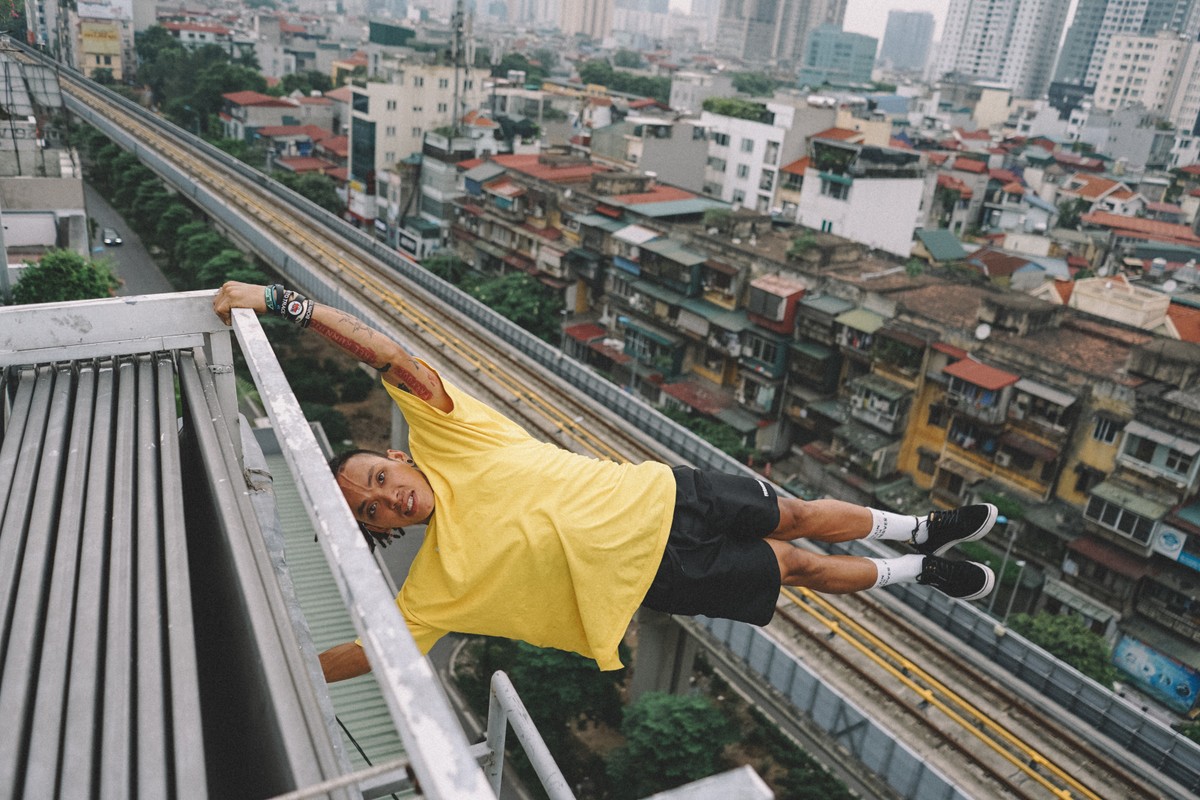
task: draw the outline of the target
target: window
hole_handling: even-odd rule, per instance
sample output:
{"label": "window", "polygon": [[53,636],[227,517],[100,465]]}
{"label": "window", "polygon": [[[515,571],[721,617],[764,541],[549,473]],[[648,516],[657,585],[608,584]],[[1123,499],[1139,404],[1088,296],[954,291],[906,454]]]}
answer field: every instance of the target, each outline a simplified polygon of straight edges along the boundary
{"label": "window", "polygon": [[417,138],[421,137],[422,133],[421,127],[417,126],[411,129],[411,133],[412,137]]}
{"label": "window", "polygon": [[778,346],[774,342],[751,336],[750,343],[751,356],[758,360],[769,363],[774,363],[778,352]]}
{"label": "window", "polygon": [[412,110],[414,114],[415,113],[423,113],[423,107],[421,106],[413,106]]}
{"label": "window", "polygon": [[773,166],[777,164],[780,150],[780,143],[768,141],[766,145],[766,150],[764,156],[764,163],[768,164]]}
{"label": "window", "polygon": [[393,111],[397,109],[397,100],[386,100],[386,110]]}
{"label": "window", "polygon": [[714,132],[712,135],[712,139],[713,143],[719,146],[725,147],[729,145],[729,135],[722,133]]}
{"label": "window", "polygon": [[1140,544],[1148,544],[1155,522],[1100,497],[1094,494],[1090,499],[1084,514],[1085,517]]}
{"label": "window", "polygon": [[744,203],[745,197],[745,191],[737,190],[733,192],[732,198],[732,202],[738,204]]}
{"label": "window", "polygon": [[726,163],[725,159],[710,156],[707,160],[707,166],[718,172],[724,172],[726,168]]}
{"label": "window", "polygon": [[927,475],[933,475],[936,469],[937,453],[923,449],[919,449],[918,458],[918,471]]}
{"label": "window", "polygon": [[843,200],[847,199],[850,187],[842,183],[828,180],[822,176],[821,183],[820,193],[833,199],[838,200]]}
{"label": "window", "polygon": [[385,126],[385,136],[392,137],[396,135],[396,126]]}
{"label": "window", "polygon": [[448,88],[449,80],[448,78],[440,78],[438,81],[438,89],[444,89]]}
{"label": "window", "polygon": [[747,178],[749,173],[749,165],[742,164],[738,165],[736,173],[738,178]]}
{"label": "window", "polygon": [[929,410],[927,424],[934,427],[944,427],[946,424],[946,419],[947,415],[945,406],[938,404],[931,404]]}
{"label": "window", "polygon": [[413,87],[423,87],[424,83],[423,77],[419,76],[415,76],[413,79]]}
{"label": "window", "polygon": [[754,140],[749,138],[743,138],[741,142],[741,151],[744,153],[749,153],[753,152],[754,148]]}
{"label": "window", "polygon": [[1191,467],[1194,457],[1177,450],[1169,449],[1165,461],[1165,465],[1168,470],[1181,474],[1186,475]]}
{"label": "window", "polygon": [[438,103],[437,108],[438,113],[444,113],[448,111],[448,104],[443,102],[444,103]]}
{"label": "window", "polygon": [[1103,417],[1098,417],[1095,424],[1092,434],[1092,438],[1106,444],[1112,444],[1115,440],[1120,428],[1119,424],[1114,420]]}
{"label": "window", "polygon": [[770,170],[763,170],[760,177],[759,189],[763,191],[771,191],[774,187],[774,183],[775,173]]}

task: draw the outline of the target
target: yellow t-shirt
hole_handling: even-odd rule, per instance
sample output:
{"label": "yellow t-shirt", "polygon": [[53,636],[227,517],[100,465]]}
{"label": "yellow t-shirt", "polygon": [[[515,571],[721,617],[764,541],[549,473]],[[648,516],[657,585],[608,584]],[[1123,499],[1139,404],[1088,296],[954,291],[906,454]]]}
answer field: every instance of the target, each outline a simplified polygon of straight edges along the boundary
{"label": "yellow t-shirt", "polygon": [[588,458],[536,440],[510,419],[442,380],[455,408],[447,415],[391,384],[383,383],[408,420],[410,453],[429,480],[435,496],[435,509],[423,543],[396,600],[422,653],[449,631],[519,639],[537,646],[573,651],[595,660],[603,671],[622,667],[616,651],[661,562],[673,516],[675,484],[670,468],[663,463],[621,464]]}

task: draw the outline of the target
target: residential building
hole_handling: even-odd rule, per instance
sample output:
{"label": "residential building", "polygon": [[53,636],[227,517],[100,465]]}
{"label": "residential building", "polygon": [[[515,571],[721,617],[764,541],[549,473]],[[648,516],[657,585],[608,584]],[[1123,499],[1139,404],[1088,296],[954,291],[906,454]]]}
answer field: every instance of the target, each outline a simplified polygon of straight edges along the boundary
{"label": "residential building", "polygon": [[825,134],[819,133],[810,138],[809,163],[800,193],[796,219],[800,224],[905,258],[911,253],[914,229],[919,225],[926,170],[920,153],[913,150],[867,146],[842,135],[836,130]]}
{"label": "residential building", "polygon": [[231,52],[233,39],[233,30],[223,25],[193,22],[166,21],[161,24],[166,29],[170,35],[188,49],[197,49],[201,47],[211,45],[220,47],[227,52]]}
{"label": "residential building", "polygon": [[1175,102],[1175,95],[1182,89],[1181,80],[1186,77],[1184,66],[1194,61],[1192,50],[1197,48],[1194,43],[1171,31],[1159,31],[1152,35],[1120,34],[1111,36],[1107,55],[1101,63],[1093,97],[1093,105],[1098,109],[1114,110],[1127,105],[1140,105],[1150,112],[1167,116]]}
{"label": "residential building", "polygon": [[846,0],[721,0],[717,47],[718,52],[754,64],[769,64],[781,67],[798,67],[803,61],[810,33],[820,25],[828,23],[841,27],[845,16]]}
{"label": "residential building", "polygon": [[613,27],[614,0],[565,0],[561,4],[561,20],[558,26],[565,36],[583,34],[597,41],[602,41],[611,35]]}
{"label": "residential building", "polygon": [[922,73],[929,56],[936,21],[932,13],[924,11],[889,10],[883,41],[878,56],[878,64],[886,70],[918,74]]}
{"label": "residential building", "polygon": [[838,113],[833,108],[810,105],[802,101],[790,103],[770,101],[757,104],[756,119],[747,119],[705,111],[701,113],[700,126],[708,132],[709,143],[702,193],[718,197],[725,202],[767,213],[773,206],[773,197],[780,167],[793,161],[804,153],[808,136],[831,126]]}
{"label": "residential building", "polygon": [[695,121],[670,117],[630,115],[620,122],[592,130],[590,146],[592,159],[602,163],[611,163],[630,170],[640,170],[653,174],[663,182],[693,192],[702,192],[704,183],[704,171],[701,166],[707,157],[709,144],[706,129]]}
{"label": "residential building", "polygon": [[802,65],[797,75],[797,82],[801,85],[816,87],[826,84],[837,86],[869,85],[876,55],[877,39],[860,34],[845,32],[837,25],[825,24],[816,27],[810,34]]}
{"label": "residential building", "polygon": [[99,72],[106,72],[112,80],[120,82],[133,76],[129,67],[137,63],[133,55],[133,39],[131,21],[121,16],[115,7],[90,3],[79,3],[75,10],[70,11],[71,25],[75,38],[73,46],[76,68],[89,78],[95,78]]}
{"label": "residential building", "polygon": [[670,108],[681,113],[697,113],[701,110],[704,100],[712,96],[723,97],[736,94],[732,84],[732,76],[717,72],[694,72],[680,71],[672,74],[669,101]]}
{"label": "residential building", "polygon": [[301,115],[298,103],[292,99],[269,96],[255,91],[246,90],[222,95],[224,102],[222,110],[219,114],[222,124],[225,138],[235,139],[248,142],[253,140],[257,130],[262,127],[292,125],[300,125]]}
{"label": "residential building", "polygon": [[1009,87],[1017,98],[1038,98],[1044,94],[1049,84],[1059,41],[1065,22],[1068,3],[1040,0],[950,0],[934,73],[935,80],[948,73],[956,73],[999,82]]}
{"label": "residential building", "polygon": [[1200,4],[1193,0],[1079,0],[1065,38],[1054,76],[1054,82],[1084,87],[1090,90],[1098,85],[1102,68],[1114,37],[1122,35],[1153,36],[1160,31],[1170,31],[1180,34],[1186,39],[1194,41],[1200,31]]}
{"label": "residential building", "polygon": [[1055,205],[1078,200],[1086,204],[1086,212],[1103,211],[1117,215],[1134,217],[1145,208],[1145,200],[1124,183],[1097,175],[1091,175],[1077,172],[1072,175],[1059,187]]}

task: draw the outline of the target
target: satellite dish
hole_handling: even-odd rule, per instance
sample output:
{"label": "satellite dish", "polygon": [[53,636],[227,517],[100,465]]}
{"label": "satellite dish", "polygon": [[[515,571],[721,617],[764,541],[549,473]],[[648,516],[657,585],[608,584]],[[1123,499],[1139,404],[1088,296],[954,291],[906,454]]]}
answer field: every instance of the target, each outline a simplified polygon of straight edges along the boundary
{"label": "satellite dish", "polygon": [[1162,287],[1165,292],[1170,293],[1174,292],[1178,287],[1178,283],[1173,279],[1169,279],[1162,284]]}
{"label": "satellite dish", "polygon": [[980,323],[974,331],[975,338],[981,341],[987,339],[991,332],[991,328],[989,324],[985,323]]}

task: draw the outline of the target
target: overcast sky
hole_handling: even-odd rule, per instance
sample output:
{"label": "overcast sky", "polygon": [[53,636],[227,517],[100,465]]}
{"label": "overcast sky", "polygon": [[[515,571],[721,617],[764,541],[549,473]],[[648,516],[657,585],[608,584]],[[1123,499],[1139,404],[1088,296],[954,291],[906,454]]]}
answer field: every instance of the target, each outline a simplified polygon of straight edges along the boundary
{"label": "overcast sky", "polygon": [[941,31],[949,0],[849,0],[844,20],[843,30],[872,36],[882,42],[889,10],[912,11],[927,11],[933,13],[935,20],[934,42],[940,37]]}

